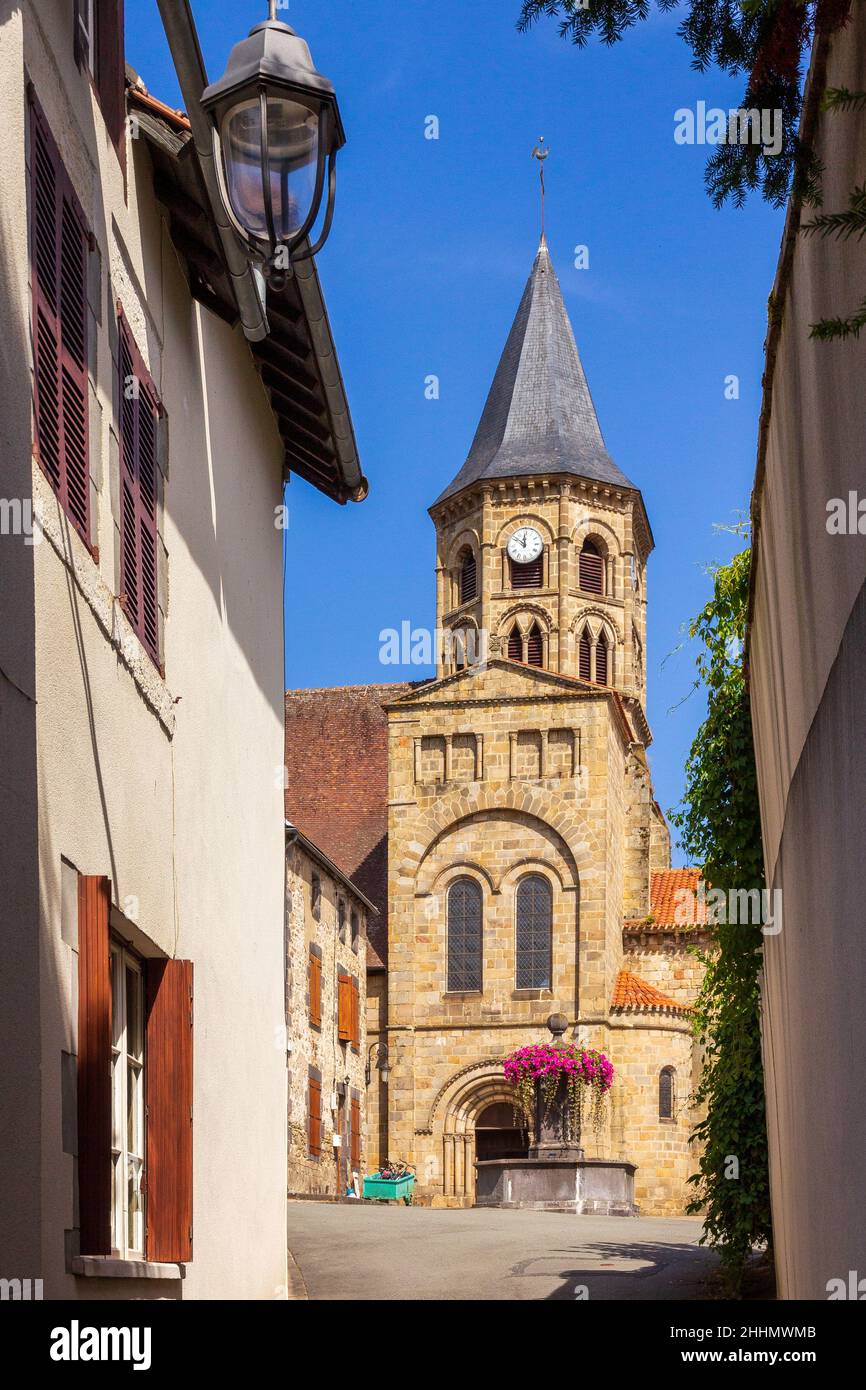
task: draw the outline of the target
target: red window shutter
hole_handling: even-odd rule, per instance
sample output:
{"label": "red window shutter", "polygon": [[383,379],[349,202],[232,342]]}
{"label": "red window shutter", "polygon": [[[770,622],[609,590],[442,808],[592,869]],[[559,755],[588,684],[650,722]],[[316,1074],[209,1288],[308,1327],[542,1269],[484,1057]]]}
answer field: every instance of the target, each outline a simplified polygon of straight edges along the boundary
{"label": "red window shutter", "polygon": [[584,630],[579,641],[579,678],[586,680],[591,680],[591,644],[586,630]]}
{"label": "red window shutter", "polygon": [[341,974],[338,979],[338,1036],[340,1041],[353,1042],[352,1005],[352,981],[350,976]]}
{"label": "red window shutter", "polygon": [[100,106],[109,136],[116,150],[125,171],[126,145],[125,133],[126,103],[124,29],[124,0],[96,0],[96,48],[95,79]]}
{"label": "red window shutter", "polygon": [[519,629],[515,626],[509,635],[507,653],[510,660],[522,661],[523,657],[522,638]]}
{"label": "red window shutter", "polygon": [[78,975],[79,979],[77,1088],[78,1118],[78,1174],[80,1217],[80,1249],[82,1255],[106,1255],[111,1253],[111,1001],[109,945],[110,880],[101,876],[78,876]]}
{"label": "red window shutter", "polygon": [[57,148],[33,96],[31,99],[31,262],[36,450],[39,463],[52,485],[67,516],[86,544],[90,545],[89,412],[87,305],[87,272],[89,237],[77,199],[62,165]]}
{"label": "red window shutter", "polygon": [[350,1111],[351,1135],[351,1155],[350,1159],[352,1170],[360,1169],[361,1159],[361,1127],[360,1104],[358,1097],[352,1097]]}
{"label": "red window shutter", "polygon": [[310,1075],[308,1086],[309,1132],[309,1153],[311,1157],[319,1157],[322,1151],[321,1134],[321,1082]]}
{"label": "red window shutter", "polygon": [[147,1111],[146,1160],[146,1257],[153,1261],[180,1262],[192,1260],[192,1217],[193,993],[193,965],[190,961],[153,959],[146,961],[146,1103]]}
{"label": "red window shutter", "polygon": [[460,604],[475,600],[477,592],[477,569],[475,555],[470,551],[465,556],[462,562],[460,581]]}
{"label": "red window shutter", "polygon": [[160,408],[155,387],[135,343],[127,321],[121,311],[118,318],[119,336],[119,374],[121,481],[121,584],[124,609],[139,638],[154,661],[159,664],[157,489],[157,443]]}
{"label": "red window shutter", "polygon": [[356,1049],[360,1047],[360,992],[358,979],[352,978],[351,983],[351,1027],[352,1031],[351,1042]]}
{"label": "red window shutter", "polygon": [[604,578],[603,559],[592,542],[586,542],[581,551],[579,559],[579,585],[582,590],[601,595],[604,591]]}
{"label": "red window shutter", "polygon": [[311,950],[309,957],[309,1001],[310,1023],[317,1028],[321,1027],[321,958]]}
{"label": "red window shutter", "polygon": [[537,625],[534,625],[529,634],[527,644],[527,663],[533,666],[540,667],[543,665],[543,639],[542,634]]}
{"label": "red window shutter", "polygon": [[608,676],[608,650],[602,638],[597,641],[595,652],[596,668],[595,678],[597,683],[602,684],[607,684]]}
{"label": "red window shutter", "polygon": [[536,559],[525,564],[520,564],[510,559],[511,587],[517,589],[542,587],[543,581],[543,551]]}

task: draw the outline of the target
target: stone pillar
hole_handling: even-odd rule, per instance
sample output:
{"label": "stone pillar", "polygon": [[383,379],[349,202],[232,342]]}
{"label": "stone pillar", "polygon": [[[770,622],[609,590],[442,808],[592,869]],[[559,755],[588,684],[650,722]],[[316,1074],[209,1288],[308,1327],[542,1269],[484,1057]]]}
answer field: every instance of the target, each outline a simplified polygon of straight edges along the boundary
{"label": "stone pillar", "polygon": [[463,1137],[464,1143],[464,1192],[467,1197],[473,1198],[475,1189],[474,1178],[474,1133],[466,1132]]}
{"label": "stone pillar", "polygon": [[457,1133],[454,1137],[454,1158],[455,1162],[454,1175],[454,1192],[459,1197],[464,1195],[465,1185],[465,1147],[463,1141],[464,1136]]}
{"label": "stone pillar", "polygon": [[444,1146],[443,1161],[443,1192],[446,1197],[454,1193],[454,1167],[455,1135],[447,1131],[443,1137]]}

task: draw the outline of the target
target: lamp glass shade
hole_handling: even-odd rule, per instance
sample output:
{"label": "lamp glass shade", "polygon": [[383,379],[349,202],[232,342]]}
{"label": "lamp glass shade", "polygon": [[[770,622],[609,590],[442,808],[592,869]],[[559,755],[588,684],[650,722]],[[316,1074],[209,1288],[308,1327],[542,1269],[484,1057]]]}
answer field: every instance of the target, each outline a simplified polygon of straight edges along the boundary
{"label": "lamp glass shade", "polygon": [[[267,131],[262,133],[262,99],[257,95],[232,106],[223,119],[221,132],[227,191],[235,217],[248,234],[256,240],[267,243],[270,239],[265,193],[265,177],[270,187],[274,232],[276,242],[288,242],[306,222],[316,194],[319,157],[319,113],[284,96],[267,96]],[[263,137],[267,145],[263,153]]]}
{"label": "lamp glass shade", "polygon": [[382,1083],[387,1086],[389,1080],[390,1068],[387,1062],[384,1062],[379,1069]]}

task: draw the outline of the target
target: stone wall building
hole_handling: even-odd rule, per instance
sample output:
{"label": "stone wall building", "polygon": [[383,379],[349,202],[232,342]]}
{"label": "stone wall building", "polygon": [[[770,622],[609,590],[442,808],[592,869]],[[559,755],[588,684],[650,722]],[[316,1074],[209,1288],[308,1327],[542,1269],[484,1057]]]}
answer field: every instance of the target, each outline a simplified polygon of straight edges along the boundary
{"label": "stone wall building", "polygon": [[[645,713],[647,566],[653,540],[642,497],[605,449],[547,246],[542,240],[467,461],[430,510],[437,536],[437,629],[445,632],[434,679],[409,686],[294,693],[287,701],[292,738],[316,749],[316,728],[325,732],[330,762],[364,764],[368,789],[387,781],[387,798],[364,821],[376,843],[377,901],[386,903],[368,990],[368,1036],[387,1045],[391,1083],[370,1086],[367,1127],[378,1158],[406,1159],[417,1166],[419,1200],[458,1205],[474,1201],[476,1158],[504,1155],[516,1142],[501,1058],[518,1046],[542,1040],[550,1013],[567,1014],[572,1036],[609,1054],[618,1072],[604,1133],[584,1136],[586,1155],[624,1159],[637,1165],[635,1198],[644,1212],[681,1213],[695,1159],[689,1148],[695,1048],[689,1011],[700,981],[686,947],[705,936],[702,924],[678,926],[677,897],[694,893],[696,873],[670,870],[669,832],[652,792],[646,753],[651,737]],[[376,730],[369,758],[328,717],[344,700],[362,708]],[[352,808],[344,807],[331,833],[350,841]],[[318,817],[329,815],[325,788]]]}
{"label": "stone wall building", "polygon": [[287,999],[289,1075],[289,1127],[288,1194],[345,1194],[354,1174],[365,1175],[365,1115],[367,922],[378,914],[375,907],[314,843],[290,823],[286,824]]}
{"label": "stone wall building", "polygon": [[[752,497],[753,565],[748,661],[767,888],[782,895],[781,930],[764,936],[763,1037],[775,1264],[780,1298],[820,1299],[866,1275],[866,1218],[859,1175],[866,1142],[866,1023],[866,953],[859,871],[866,858],[866,722],[863,693],[866,676],[866,388],[866,335],[828,343],[814,339],[810,328],[821,319],[852,315],[862,300],[864,242],[799,234],[815,212],[793,200],[789,208],[771,305],[757,473]],[[820,167],[824,214],[846,210],[866,166],[866,123],[858,110],[822,111],[825,89],[866,90],[866,11],[855,4],[844,28],[816,37],[806,93],[802,137]]]}

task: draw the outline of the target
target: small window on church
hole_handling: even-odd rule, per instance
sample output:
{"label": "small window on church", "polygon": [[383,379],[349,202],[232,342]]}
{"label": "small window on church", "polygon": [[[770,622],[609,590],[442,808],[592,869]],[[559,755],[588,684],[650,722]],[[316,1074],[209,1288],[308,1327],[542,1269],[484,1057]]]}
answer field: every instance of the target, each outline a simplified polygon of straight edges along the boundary
{"label": "small window on church", "polygon": [[551,942],[552,906],[550,885],[543,876],[535,874],[522,879],[518,887],[516,903],[516,989],[536,989],[551,988]]}
{"label": "small window on church", "polygon": [[517,661],[522,661],[523,657],[522,637],[519,628],[515,625],[508,639],[508,658]]}
{"label": "small window on church", "polygon": [[582,590],[600,595],[604,593],[604,565],[603,558],[596,543],[588,539],[584,542],[579,559],[579,585]]}
{"label": "small window on church", "polygon": [[587,681],[591,679],[591,645],[589,635],[586,629],[584,629],[579,640],[579,677]]}
{"label": "small window on church", "polygon": [[673,1067],[668,1066],[662,1069],[659,1076],[659,1119],[671,1121],[674,1117],[674,1081],[675,1073]]}
{"label": "small window on church", "polygon": [[477,595],[477,575],[476,558],[471,549],[466,549],[462,555],[460,568],[459,587],[459,603],[463,604],[475,599]]}
{"label": "small window on church", "polygon": [[540,667],[543,665],[543,638],[542,633],[537,623],[535,623],[530,631],[527,642],[527,663],[533,666]]}
{"label": "small window on church", "polygon": [[596,671],[595,679],[598,684],[608,684],[608,649],[602,633],[597,640],[595,653]]}
{"label": "small window on church", "polygon": [[460,878],[449,887],[447,899],[447,990],[455,992],[481,991],[482,986],[482,895],[480,886],[472,879]]}
{"label": "small window on church", "polygon": [[536,559],[525,563],[519,563],[509,558],[510,570],[510,580],[512,589],[518,589],[542,587],[543,581],[543,552]]}

